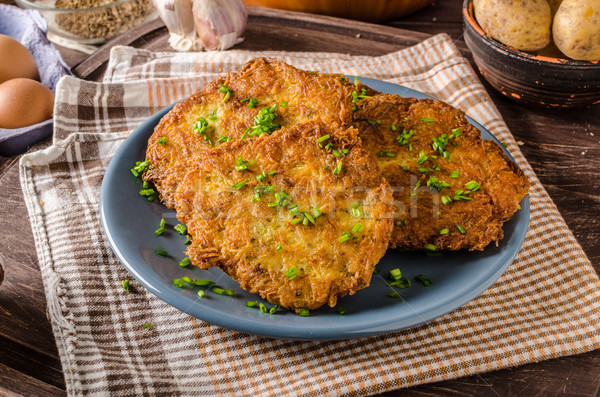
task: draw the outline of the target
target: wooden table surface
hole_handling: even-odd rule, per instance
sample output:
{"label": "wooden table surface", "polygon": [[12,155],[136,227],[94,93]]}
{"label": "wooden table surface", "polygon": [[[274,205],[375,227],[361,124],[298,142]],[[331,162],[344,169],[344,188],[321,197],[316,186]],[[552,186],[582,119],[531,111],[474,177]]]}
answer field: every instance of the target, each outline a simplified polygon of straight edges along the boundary
{"label": "wooden table surface", "polygon": [[[18,177],[18,157],[0,157],[0,218],[5,226],[0,229],[0,259],[6,272],[4,282],[0,287],[0,395],[47,396],[61,396],[66,394],[61,366],[50,325],[46,315],[46,303],[34,243]],[[485,86],[517,140],[522,142],[521,149],[596,269],[600,270],[600,146],[600,105],[582,109],[561,111],[522,106],[500,95],[484,81]],[[319,50],[377,55],[411,45],[433,34],[445,32],[451,36],[466,57],[472,61],[462,37],[461,0],[446,0],[435,3],[412,15],[380,25],[366,25],[346,20],[329,20],[321,17],[251,9],[246,39],[240,48],[310,51]],[[419,386],[383,394],[389,396],[451,395],[456,396],[576,396],[597,396],[600,389],[600,351],[586,353],[458,379]],[[102,71],[102,61],[106,59],[107,47],[91,56],[59,47],[64,58],[76,74],[88,79],[98,79]],[[144,38],[135,40],[125,34],[120,43],[159,49],[165,47],[164,28],[156,24],[149,27]],[[344,42],[329,39],[346,35]],[[49,143],[47,139],[34,149]]]}

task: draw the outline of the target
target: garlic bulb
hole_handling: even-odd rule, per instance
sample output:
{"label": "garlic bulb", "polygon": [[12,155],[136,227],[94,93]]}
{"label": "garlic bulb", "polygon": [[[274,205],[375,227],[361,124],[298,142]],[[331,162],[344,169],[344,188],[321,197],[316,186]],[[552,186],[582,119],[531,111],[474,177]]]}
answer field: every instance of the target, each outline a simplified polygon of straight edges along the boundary
{"label": "garlic bulb", "polygon": [[171,47],[179,51],[202,50],[225,50],[242,41],[247,19],[247,10],[243,0],[153,0],[154,4],[158,11],[170,34],[169,43]]}
{"label": "garlic bulb", "polygon": [[189,51],[197,48],[195,32],[194,21],[192,10],[193,5],[192,0],[153,0],[153,3],[158,12],[161,19],[165,24],[169,32],[169,43],[172,48],[181,51]]}

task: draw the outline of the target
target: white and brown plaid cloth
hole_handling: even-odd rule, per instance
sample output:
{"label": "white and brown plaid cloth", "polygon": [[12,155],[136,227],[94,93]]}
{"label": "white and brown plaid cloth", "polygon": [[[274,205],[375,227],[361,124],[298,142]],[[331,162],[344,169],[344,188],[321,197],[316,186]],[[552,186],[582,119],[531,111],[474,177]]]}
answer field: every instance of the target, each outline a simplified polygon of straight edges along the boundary
{"label": "white and brown plaid cloth", "polygon": [[[98,84],[64,76],[57,88],[53,145],[47,149],[23,156],[20,163],[21,181],[35,239],[48,305],[49,315],[59,351],[69,394],[159,395],[367,395],[418,384],[438,381],[592,350],[600,347],[600,283],[595,271],[518,148],[516,142],[467,61],[458,52],[448,35],[437,35],[409,49],[378,57],[356,56],[331,53],[301,53],[233,51],[189,54],[155,53],[124,47],[114,48],[104,82]],[[253,336],[213,326],[191,317],[166,304],[134,282],[136,293],[124,293],[120,280],[130,278],[113,253],[100,227],[99,194],[104,172],[117,148],[134,128],[161,108],[189,95],[220,74],[233,71],[255,56],[274,57],[304,69],[357,75],[402,84],[431,95],[460,108],[504,142],[531,182],[531,222],[524,246],[504,275],[484,293],[458,310],[422,325],[385,335],[340,341],[294,341]]]}

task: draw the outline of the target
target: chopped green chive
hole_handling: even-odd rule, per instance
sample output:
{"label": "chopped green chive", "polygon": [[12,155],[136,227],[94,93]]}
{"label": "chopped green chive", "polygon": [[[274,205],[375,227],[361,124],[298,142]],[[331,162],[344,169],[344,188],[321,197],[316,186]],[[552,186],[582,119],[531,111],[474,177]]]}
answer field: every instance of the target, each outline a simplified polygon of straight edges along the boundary
{"label": "chopped green chive", "polygon": [[157,141],[160,145],[164,145],[166,143],[167,139],[167,137],[163,137],[157,140]]}
{"label": "chopped green chive", "polygon": [[218,143],[229,142],[232,140],[230,137],[225,136],[221,136],[217,141]]}
{"label": "chopped green chive", "polygon": [[193,129],[194,132],[200,134],[204,134],[208,127],[208,123],[206,119],[203,117],[199,117],[198,121],[194,124]]}
{"label": "chopped green chive", "polygon": [[174,230],[178,232],[181,235],[185,235],[187,232],[187,228],[185,224],[179,224],[175,226],[174,225]]}
{"label": "chopped green chive", "polygon": [[147,159],[142,162],[139,161],[135,163],[137,164],[129,171],[136,177],[138,177],[149,165],[149,159],[148,161]]}
{"label": "chopped green chive", "polygon": [[394,280],[399,280],[402,276],[402,274],[399,268],[394,268],[396,269],[392,269],[389,273],[389,277]]}
{"label": "chopped green chive", "polygon": [[275,104],[274,106],[261,108],[257,114],[254,119],[254,125],[248,128],[241,137],[242,141],[246,135],[259,137],[266,133],[270,135],[276,130],[280,128],[280,125],[273,122],[277,116],[276,109],[278,104]]}
{"label": "chopped green chive", "polygon": [[330,138],[330,135],[329,134],[321,136],[317,140],[317,142],[320,143]]}
{"label": "chopped green chive", "polygon": [[452,199],[448,196],[442,196],[441,198],[441,202],[445,205],[447,205],[451,203],[452,201]]}
{"label": "chopped green chive", "polygon": [[480,188],[480,184],[475,181],[472,180],[468,182],[465,185],[466,188],[471,191],[475,191],[479,189]]}
{"label": "chopped green chive", "polygon": [[445,149],[448,143],[447,134],[443,134],[438,138],[432,138],[433,142],[432,147],[435,150],[439,152],[439,154],[445,156],[443,157],[447,157],[443,154],[446,152]]}
{"label": "chopped green chive", "polygon": [[283,248],[282,245],[279,245],[276,249],[276,251],[279,251]]}
{"label": "chopped green chive", "polygon": [[190,265],[191,264],[191,260],[187,257],[186,257],[180,261],[179,264],[180,267],[186,267]]}
{"label": "chopped green chive", "polygon": [[301,316],[306,317],[310,316],[310,312],[309,310],[304,308],[300,308],[299,310],[298,308],[298,314]]}
{"label": "chopped green chive", "polygon": [[393,123],[390,127],[392,131],[396,132],[397,130],[397,128]]}
{"label": "chopped green chive", "polygon": [[232,188],[239,190],[246,185],[247,181],[243,180],[243,181],[238,182],[232,185]]}
{"label": "chopped green chive", "polygon": [[446,187],[450,187],[450,184],[444,181],[440,181],[434,176],[430,176],[430,177],[427,183],[427,186],[434,188],[439,191]]}
{"label": "chopped green chive", "polygon": [[466,232],[466,230],[459,224],[456,225],[461,234],[465,234]]}
{"label": "chopped green chive", "polygon": [[214,287],[212,290],[212,292],[217,293],[215,294],[223,295],[225,294],[225,290],[221,288],[217,287]]}
{"label": "chopped green chive", "polygon": [[179,288],[182,288],[186,285],[185,284],[184,280],[180,279],[174,279],[173,282],[174,285]]}
{"label": "chopped green chive", "polygon": [[151,327],[151,323],[147,323],[144,325],[144,329],[150,329]]}
{"label": "chopped green chive", "polygon": [[400,145],[405,146],[408,142],[409,139],[415,134],[415,130],[411,130],[407,131],[405,128],[403,131],[396,139]]}
{"label": "chopped green chive", "polygon": [[212,286],[216,283],[212,281],[205,279],[195,279],[193,283],[197,286]]}
{"label": "chopped green chive", "polygon": [[312,209],[312,211],[314,218],[317,218],[321,216],[322,214],[322,213],[318,207],[316,207]]}
{"label": "chopped green chive", "polygon": [[346,313],[346,312],[345,308],[341,307],[340,307],[336,309],[336,312],[341,315],[345,315]]}
{"label": "chopped green chive", "polygon": [[339,242],[345,242],[349,240],[351,236],[351,234],[350,232],[346,232],[340,237],[338,238]]}
{"label": "chopped green chive", "polygon": [[360,224],[356,224],[352,229],[351,233],[355,234],[362,231],[365,228]]}
{"label": "chopped green chive", "polygon": [[298,275],[299,271],[295,266],[292,266],[292,267],[288,269],[284,275],[286,277],[291,280],[295,278]]}
{"label": "chopped green chive", "polygon": [[291,223],[293,225],[295,225],[303,221],[303,218],[296,218],[292,220]]}
{"label": "chopped green chive", "polygon": [[155,193],[154,189],[141,189],[139,193],[140,196],[150,196]]}
{"label": "chopped green chive", "polygon": [[278,105],[281,107],[285,107],[284,108],[288,106],[288,102],[286,101],[282,102]]}
{"label": "chopped green chive", "polygon": [[274,314],[278,308],[278,305],[274,305],[269,311],[269,314]]}
{"label": "chopped green chive", "polygon": [[425,168],[419,167],[417,170],[422,173],[429,174],[430,170],[429,168]]}
{"label": "chopped green chive", "polygon": [[238,171],[242,171],[246,170],[251,166],[254,164],[254,160],[244,160],[241,155],[236,158],[236,164],[235,169]]}
{"label": "chopped green chive", "polygon": [[258,302],[256,301],[248,301],[245,303],[246,307],[256,307],[258,306]]}
{"label": "chopped green chive", "polygon": [[339,174],[341,172],[342,168],[342,160],[338,160],[337,164],[335,168],[332,172],[334,174]]}
{"label": "chopped green chive", "polygon": [[228,87],[223,84],[220,84],[220,87],[218,91],[221,93],[225,93],[226,94],[222,101],[220,102],[222,103],[226,102],[229,98],[231,96],[232,92]]}
{"label": "chopped green chive", "polygon": [[431,281],[427,276],[420,274],[419,276],[415,277],[416,280],[421,282],[425,287],[431,286],[432,282]]}
{"label": "chopped green chive", "polygon": [[243,102],[248,102],[247,106],[251,108],[253,108],[258,104],[258,100],[255,98],[248,98],[240,101]]}
{"label": "chopped green chive", "polygon": [[305,218],[313,224],[315,223],[315,221],[313,217],[312,217],[310,213],[306,212],[304,212],[304,214]]}
{"label": "chopped green chive", "polygon": [[424,151],[421,151],[419,155],[419,157],[416,162],[418,163],[416,164],[422,165],[428,158],[428,157]]}
{"label": "chopped green chive", "polygon": [[197,296],[201,298],[203,298],[205,295],[205,291],[200,289],[200,290],[197,291]]}
{"label": "chopped green chive", "polygon": [[189,277],[188,276],[184,276],[183,278],[182,276],[182,280],[187,283],[191,285],[194,285],[194,281]]}
{"label": "chopped green chive", "polygon": [[267,309],[263,302],[259,303],[259,308],[261,312],[266,313],[267,313]]}
{"label": "chopped green chive", "polygon": [[386,150],[378,152],[378,156],[381,157],[395,157],[395,154],[389,151],[389,150]]}
{"label": "chopped green chive", "polygon": [[462,131],[460,128],[455,128],[451,130],[451,133],[450,138],[455,138],[461,135]]}
{"label": "chopped green chive", "polygon": [[161,256],[165,256],[164,257],[168,256],[168,252],[164,250],[158,249],[156,250],[156,254],[157,254]]}
{"label": "chopped green chive", "polygon": [[445,235],[449,233],[449,229],[447,228],[443,228],[445,229],[441,229],[439,233],[441,235]]}
{"label": "chopped green chive", "polygon": [[426,125],[429,125],[435,121],[435,119],[431,118],[423,118],[422,117],[421,122],[428,124]]}
{"label": "chopped green chive", "polygon": [[438,247],[433,244],[428,243],[424,245],[424,248],[431,251],[436,251]]}
{"label": "chopped green chive", "polygon": [[125,279],[126,280],[122,280],[122,286],[125,291],[130,291],[130,284],[129,280]]}
{"label": "chopped green chive", "polygon": [[396,299],[401,297],[401,296],[398,292],[394,291],[390,291],[392,292],[388,292],[387,295],[388,297]]}
{"label": "chopped green chive", "polygon": [[399,288],[403,289],[410,288],[411,286],[411,281],[406,278],[402,276],[397,280],[394,281],[389,284],[390,286]]}
{"label": "chopped green chive", "polygon": [[155,232],[155,235],[158,236],[162,235],[165,231],[166,222],[164,218],[162,219],[161,219],[159,227]]}
{"label": "chopped green chive", "polygon": [[[359,94],[358,92],[354,91],[352,93],[352,102],[354,103],[359,102],[360,99],[366,98],[370,97],[366,94],[366,89],[362,88],[364,89],[361,89],[361,93]],[[356,82],[355,83],[356,85]]]}
{"label": "chopped green chive", "polygon": [[449,176],[452,178],[458,178],[460,175],[459,171],[452,171]]}

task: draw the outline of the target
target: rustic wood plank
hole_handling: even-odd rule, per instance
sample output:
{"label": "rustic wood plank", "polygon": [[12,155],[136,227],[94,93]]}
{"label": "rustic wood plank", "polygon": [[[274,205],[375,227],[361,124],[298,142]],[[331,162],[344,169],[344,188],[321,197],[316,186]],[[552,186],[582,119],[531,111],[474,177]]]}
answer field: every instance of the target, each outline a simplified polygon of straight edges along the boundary
{"label": "rustic wood plank", "polygon": [[25,347],[18,341],[14,341],[0,336],[0,354],[4,356],[2,364],[7,366],[27,376],[34,378],[52,386],[61,389],[65,387],[61,364],[56,355],[42,353],[36,350]]}
{"label": "rustic wood plank", "polygon": [[66,396],[66,391],[62,388],[53,386],[49,384],[39,380],[34,377],[28,376],[10,367],[0,363],[0,395],[8,397],[15,397],[19,396],[28,397],[36,396],[53,397],[61,397]]}

